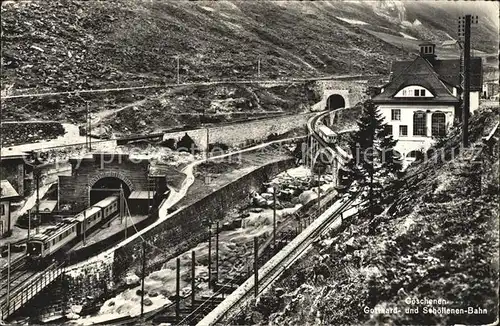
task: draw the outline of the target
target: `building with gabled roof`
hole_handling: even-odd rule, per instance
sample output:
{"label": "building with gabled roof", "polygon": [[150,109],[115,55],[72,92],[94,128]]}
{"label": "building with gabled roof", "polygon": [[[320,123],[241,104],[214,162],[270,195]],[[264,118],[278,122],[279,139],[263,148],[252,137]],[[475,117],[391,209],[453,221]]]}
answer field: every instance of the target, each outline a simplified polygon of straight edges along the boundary
{"label": "building with gabled roof", "polygon": [[[445,136],[457,116],[459,117],[460,91],[460,60],[440,60],[435,57],[435,45],[431,43],[422,43],[420,47],[420,55],[411,61],[402,61],[394,62],[391,69],[390,81],[381,88],[381,93],[372,98],[382,113],[385,121],[392,130],[393,137],[399,141],[395,149],[410,161],[415,157],[417,151],[427,151],[435,141],[435,138]],[[479,107],[479,95],[482,89],[482,63],[481,58],[471,58],[471,77],[470,108],[472,112]]]}
{"label": "building with gabled roof", "polygon": [[19,194],[17,192],[8,180],[1,180],[0,183],[0,236],[4,236],[10,231],[12,227],[11,212],[11,201],[19,198]]}

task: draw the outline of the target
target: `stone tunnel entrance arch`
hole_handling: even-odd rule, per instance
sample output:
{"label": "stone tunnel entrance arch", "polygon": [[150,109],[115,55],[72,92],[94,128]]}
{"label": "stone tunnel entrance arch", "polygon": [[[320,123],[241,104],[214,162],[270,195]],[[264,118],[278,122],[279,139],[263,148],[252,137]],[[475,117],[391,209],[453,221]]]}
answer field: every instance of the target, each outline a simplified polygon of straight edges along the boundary
{"label": "stone tunnel entrance arch", "polygon": [[327,100],[327,109],[329,110],[333,110],[346,107],[346,102],[343,96],[338,94],[333,94],[329,96]]}
{"label": "stone tunnel entrance arch", "polygon": [[122,186],[123,191],[125,198],[128,198],[131,192],[129,186],[123,181],[117,178],[111,177],[106,177],[99,180],[94,184],[90,190],[90,206],[104,199],[109,196],[115,195],[119,195],[120,191],[120,186]]}
{"label": "stone tunnel entrance arch", "polygon": [[125,198],[128,198],[134,188],[132,182],[124,175],[120,173],[112,172],[105,173],[99,173],[89,180],[89,184],[90,206],[105,198],[112,195],[118,195],[120,191],[120,186],[122,187],[124,194]]}

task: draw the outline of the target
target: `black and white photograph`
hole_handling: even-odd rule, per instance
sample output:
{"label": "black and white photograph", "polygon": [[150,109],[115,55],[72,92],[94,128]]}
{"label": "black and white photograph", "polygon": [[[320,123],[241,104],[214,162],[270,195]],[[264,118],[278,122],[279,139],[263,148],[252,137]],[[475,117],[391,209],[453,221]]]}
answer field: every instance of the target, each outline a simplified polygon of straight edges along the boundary
{"label": "black and white photograph", "polygon": [[240,325],[298,326],[499,325],[499,208],[500,202],[499,5],[498,1],[394,0],[226,0],[1,0],[0,195],[0,325],[88,326],[93,325],[199,326]]}

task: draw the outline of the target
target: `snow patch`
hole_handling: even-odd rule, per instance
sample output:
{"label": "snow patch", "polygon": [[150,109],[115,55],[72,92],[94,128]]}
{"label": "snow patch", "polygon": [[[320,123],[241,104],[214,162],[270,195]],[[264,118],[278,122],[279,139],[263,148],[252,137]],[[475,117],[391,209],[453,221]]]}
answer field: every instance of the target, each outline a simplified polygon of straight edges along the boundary
{"label": "snow patch", "polygon": [[209,7],[203,6],[201,6],[201,8],[207,11],[212,12],[214,11],[214,9]]}
{"label": "snow patch", "polygon": [[409,35],[402,32],[398,32],[405,38],[408,39],[416,40],[418,39],[414,37]]}
{"label": "snow patch", "polygon": [[335,17],[338,19],[353,25],[368,25],[367,23],[359,20],[343,18],[339,17]]}

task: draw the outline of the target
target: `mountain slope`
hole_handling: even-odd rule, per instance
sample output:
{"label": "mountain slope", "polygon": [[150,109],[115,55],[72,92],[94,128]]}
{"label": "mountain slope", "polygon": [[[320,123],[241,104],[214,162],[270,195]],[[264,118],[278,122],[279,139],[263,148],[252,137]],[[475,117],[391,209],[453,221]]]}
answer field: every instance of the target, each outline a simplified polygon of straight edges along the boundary
{"label": "mountain slope", "polygon": [[[113,0],[96,1],[59,0],[55,1],[2,1],[1,69],[2,94],[57,92],[70,90],[125,87],[141,85],[176,83],[178,55],[180,81],[204,81],[218,79],[257,79],[257,62],[261,62],[261,78],[303,77],[351,74],[387,74],[392,60],[411,58],[419,42],[410,38],[427,38],[440,42],[454,34],[457,10],[436,10],[440,5],[423,4],[422,11],[409,2],[382,1],[339,2],[319,1],[314,2],[282,1],[162,1]],[[148,90],[71,96],[61,95],[38,98],[5,100],[3,104],[3,118],[14,120],[35,119],[50,119],[83,122],[85,115],[85,101],[89,102],[89,109],[95,113],[125,106],[141,98],[159,97],[158,90]],[[477,45],[479,50],[490,52],[497,48],[498,19],[481,23],[481,42]],[[160,114],[176,112],[176,103],[162,107]],[[200,112],[195,103],[184,109],[183,113]],[[262,99],[259,106],[264,110],[277,109]],[[484,12],[491,12],[491,5],[479,4]],[[140,108],[146,114],[151,107],[146,105]],[[248,106],[243,110],[254,110]]]}

